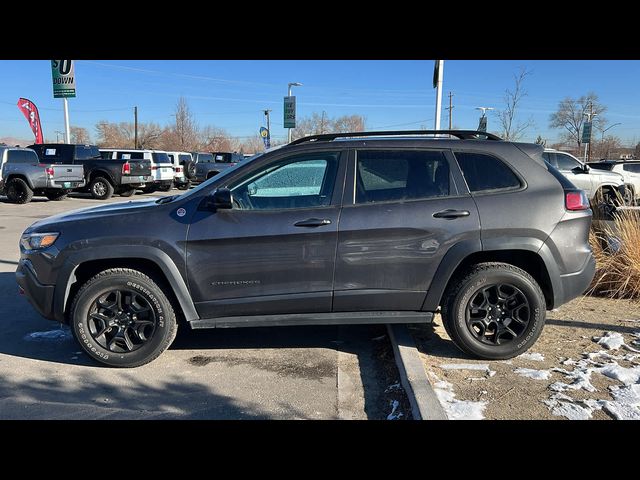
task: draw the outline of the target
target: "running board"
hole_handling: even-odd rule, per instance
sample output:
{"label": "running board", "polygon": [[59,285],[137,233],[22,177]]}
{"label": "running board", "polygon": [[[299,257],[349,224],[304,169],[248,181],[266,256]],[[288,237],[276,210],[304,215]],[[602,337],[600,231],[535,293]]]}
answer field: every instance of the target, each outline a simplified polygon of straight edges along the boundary
{"label": "running board", "polygon": [[276,326],[313,325],[356,324],[421,323],[430,323],[433,318],[433,312],[383,311],[373,312],[353,312],[319,313],[288,314],[276,315],[231,316],[196,320],[189,322],[192,329],[225,328],[248,327]]}

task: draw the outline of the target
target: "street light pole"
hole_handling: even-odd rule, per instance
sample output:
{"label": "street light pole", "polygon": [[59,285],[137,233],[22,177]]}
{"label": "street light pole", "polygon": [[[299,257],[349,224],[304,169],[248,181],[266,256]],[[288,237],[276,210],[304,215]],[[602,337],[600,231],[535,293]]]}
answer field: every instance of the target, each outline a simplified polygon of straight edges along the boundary
{"label": "street light pole", "polygon": [[[288,83],[288,97],[291,97],[292,91],[292,87],[297,86],[301,86],[304,84],[297,82],[290,82],[292,83]],[[290,143],[292,139],[292,129],[288,127],[288,143]]]}
{"label": "street light pole", "polygon": [[[619,125],[622,125],[622,123],[618,122],[620,123],[616,123],[602,130],[601,135],[601,142],[603,145],[604,141],[604,136],[606,132],[607,131],[612,128]],[[607,147],[606,157],[609,157],[609,151]]]}

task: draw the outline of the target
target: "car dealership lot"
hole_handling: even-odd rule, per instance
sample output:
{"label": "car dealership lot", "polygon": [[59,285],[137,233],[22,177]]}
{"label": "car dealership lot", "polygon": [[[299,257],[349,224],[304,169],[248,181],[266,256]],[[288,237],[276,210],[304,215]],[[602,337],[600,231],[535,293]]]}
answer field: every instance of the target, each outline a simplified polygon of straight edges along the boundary
{"label": "car dealership lot", "polygon": [[[182,330],[168,352],[153,363],[134,369],[114,369],[102,367],[89,359],[71,337],[68,330],[39,316],[23,297],[19,296],[14,274],[19,256],[18,240],[22,231],[38,219],[70,210],[104,204],[85,195],[75,195],[71,198],[58,202],[36,200],[26,205],[9,204],[0,196],[0,419],[188,418],[209,419],[266,418],[290,419],[385,418],[390,411],[390,394],[383,391],[396,380],[397,373],[390,367],[384,326],[344,326],[234,329],[193,332]],[[115,196],[106,202],[123,202],[131,199]],[[159,196],[154,194],[134,198]]]}

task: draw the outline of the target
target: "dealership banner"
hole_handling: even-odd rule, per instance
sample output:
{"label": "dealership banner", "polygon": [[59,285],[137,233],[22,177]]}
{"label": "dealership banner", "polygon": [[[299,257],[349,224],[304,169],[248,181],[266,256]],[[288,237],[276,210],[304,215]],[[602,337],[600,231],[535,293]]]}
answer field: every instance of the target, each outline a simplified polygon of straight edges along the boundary
{"label": "dealership banner", "polygon": [[28,99],[20,98],[17,105],[22,112],[29,123],[35,137],[35,143],[39,144],[43,143],[43,138],[40,119],[38,110],[36,106],[33,102]]}

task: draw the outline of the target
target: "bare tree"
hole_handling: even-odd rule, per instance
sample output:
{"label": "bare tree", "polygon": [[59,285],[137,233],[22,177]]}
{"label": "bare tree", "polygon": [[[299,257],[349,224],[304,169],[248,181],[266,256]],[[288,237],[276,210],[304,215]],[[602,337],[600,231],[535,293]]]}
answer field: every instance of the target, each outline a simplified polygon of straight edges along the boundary
{"label": "bare tree", "polygon": [[208,126],[200,131],[199,138],[198,148],[200,151],[211,152],[215,152],[219,151],[232,152],[238,150],[238,142],[229,135],[224,129],[212,126]]}
{"label": "bare tree", "polygon": [[562,128],[566,130],[565,134],[572,142],[576,144],[579,150],[582,144],[581,140],[582,128],[586,118],[585,114],[592,111],[598,116],[593,117],[593,128],[601,130],[606,123],[606,119],[603,115],[607,108],[599,102],[598,95],[591,92],[576,99],[568,97],[560,101],[558,106],[558,110],[550,116],[550,128]]}
{"label": "bare tree", "polygon": [[613,154],[614,150],[622,147],[622,142],[620,138],[616,136],[611,135],[605,137],[601,140],[593,142],[591,148],[592,152],[591,154],[593,159],[609,159]]}
{"label": "bare tree", "polygon": [[365,130],[365,117],[358,115],[348,115],[339,117],[332,121],[332,132],[360,132]]}
{"label": "bare tree", "polygon": [[532,117],[529,117],[526,121],[520,122],[517,121],[517,114],[520,102],[527,94],[523,87],[523,83],[526,77],[532,73],[524,68],[514,75],[514,90],[506,89],[504,96],[505,109],[495,112],[502,130],[502,139],[509,141],[515,141],[521,138],[526,130],[534,124]]}
{"label": "bare tree", "polygon": [[241,153],[246,153],[250,154],[262,152],[264,151],[264,142],[261,136],[257,135],[256,136],[250,137],[244,140],[240,145],[238,151]]}
{"label": "bare tree", "polygon": [[[96,124],[97,141],[97,145],[102,147],[121,148],[134,148],[134,124],[130,122],[111,123],[106,121],[101,121]],[[140,148],[158,148],[160,139],[163,132],[162,128],[157,123],[138,123],[138,143]]]}
{"label": "bare tree", "polygon": [[74,126],[71,126],[70,129],[71,139],[71,143],[78,144],[88,144],[91,142],[88,130],[86,128]]}
{"label": "bare tree", "polygon": [[297,139],[305,136],[326,133],[333,133],[365,131],[365,118],[360,115],[347,115],[335,118],[328,118],[323,111],[321,115],[315,112],[309,117],[305,117],[297,121],[297,126],[292,132],[292,138]]}
{"label": "bare tree", "polygon": [[634,156],[636,159],[640,159],[640,143],[637,143],[635,147]]}
{"label": "bare tree", "polygon": [[187,151],[192,151],[197,147],[199,139],[198,140],[199,131],[194,117],[184,97],[180,97],[176,106],[174,117],[176,122],[166,131],[163,139],[165,144],[168,144],[163,148],[168,148],[172,150]]}

